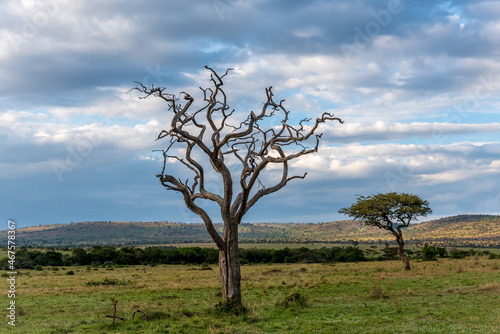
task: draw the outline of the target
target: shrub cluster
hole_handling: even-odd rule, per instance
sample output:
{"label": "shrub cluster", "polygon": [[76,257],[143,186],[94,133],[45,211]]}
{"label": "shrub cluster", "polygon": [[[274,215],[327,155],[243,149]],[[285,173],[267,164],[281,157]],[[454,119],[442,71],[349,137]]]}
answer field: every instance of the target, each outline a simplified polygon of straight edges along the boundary
{"label": "shrub cluster", "polygon": [[[113,246],[94,246],[87,250],[82,248],[74,248],[70,255],[60,253],[52,249],[46,251],[36,250],[21,247],[16,254],[16,267],[30,269],[45,266],[70,266],[75,265],[86,266],[95,266],[115,264],[120,265],[141,265],[172,264],[217,264],[219,257],[218,250],[212,248],[190,247],[181,248],[169,247],[157,247],[137,248],[125,247],[118,249]],[[362,251],[355,247],[310,249],[304,247],[296,249],[285,248],[280,250],[262,249],[240,249],[240,260],[241,264],[264,263],[310,263],[335,262],[353,262],[366,260]],[[1,266],[8,265],[5,258]]]}
{"label": "shrub cluster", "polygon": [[[42,266],[70,266],[77,265],[81,266],[124,265],[147,265],[154,266],[158,264],[217,264],[219,255],[217,249],[196,247],[152,247],[142,248],[134,247],[94,246],[87,249],[81,248],[73,248],[70,254],[64,254],[52,249],[33,249],[22,246],[16,251],[16,268],[43,270]],[[382,252],[381,256],[379,252],[369,249],[363,251],[355,246],[312,249],[307,248],[261,249],[254,248],[248,249],[240,249],[240,264],[276,263],[315,263],[338,262],[354,262],[372,260],[389,260],[398,259],[397,248],[386,247]],[[468,250],[458,250],[453,248],[448,251],[443,247],[425,244],[420,251],[414,252],[410,250],[405,250],[408,256],[413,259],[434,260],[438,257],[463,258],[480,254],[489,256],[490,260],[499,257],[486,251],[480,253],[472,249]],[[3,258],[0,262],[1,267],[6,269],[8,265],[8,258]]]}
{"label": "shrub cluster", "polygon": [[488,255],[489,259],[493,259],[498,258],[499,254],[491,253],[488,251],[478,251],[473,249],[465,250],[460,250],[452,247],[449,251],[444,247],[440,247],[432,245],[425,243],[424,246],[416,257],[416,258],[420,258],[425,261],[432,261],[437,260],[437,257],[443,258],[448,257],[452,259],[463,259],[467,257],[471,257],[479,255]]}
{"label": "shrub cluster", "polygon": [[421,251],[422,255],[422,260],[427,261],[436,261],[438,256],[442,258],[447,257],[448,253],[445,247],[440,247],[433,245],[430,246],[428,243],[425,243],[424,246]]}
{"label": "shrub cluster", "polygon": [[305,247],[293,249],[287,248],[277,250],[263,249],[244,249],[240,250],[240,263],[244,264],[259,263],[313,263],[336,262],[351,262],[366,261],[364,253],[359,249],[355,247],[338,247],[315,249],[310,249]]}

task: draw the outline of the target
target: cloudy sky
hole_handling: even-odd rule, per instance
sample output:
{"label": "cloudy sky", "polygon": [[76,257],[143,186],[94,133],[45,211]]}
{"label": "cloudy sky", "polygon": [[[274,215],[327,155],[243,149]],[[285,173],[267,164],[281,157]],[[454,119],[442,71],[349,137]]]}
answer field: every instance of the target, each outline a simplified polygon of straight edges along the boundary
{"label": "cloudy sky", "polygon": [[230,103],[240,115],[259,109],[265,100],[265,87],[273,86],[277,100],[286,99],[285,105],[298,119],[332,112],[346,123],[326,125],[319,152],[293,163],[294,173],[309,172],[305,180],[295,180],[279,192],[265,198],[244,219],[248,222],[315,222],[345,219],[337,210],[354,202],[356,196],[393,191],[414,193],[429,201],[436,217],[468,213],[500,214],[500,200],[500,1],[353,0],[323,1],[276,0],[130,1],[120,0],[4,0],[0,5],[0,220],[15,219],[19,227],[81,221],[110,220],[199,222],[184,206],[179,194],[163,189],[155,176],[162,168],[156,150],[166,143],[154,140],[171,118],[166,106],[156,99],[139,100],[137,94],[129,91],[137,80],[147,85],[166,86],[169,93],[189,92],[196,100],[201,98],[199,87],[209,87],[205,64],[219,71],[234,67],[224,81]]}

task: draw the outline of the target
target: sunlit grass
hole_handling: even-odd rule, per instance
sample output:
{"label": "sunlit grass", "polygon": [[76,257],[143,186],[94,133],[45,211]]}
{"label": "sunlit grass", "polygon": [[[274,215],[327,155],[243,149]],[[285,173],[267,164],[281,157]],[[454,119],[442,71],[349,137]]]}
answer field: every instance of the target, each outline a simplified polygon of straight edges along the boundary
{"label": "sunlit grass", "polygon": [[[412,271],[404,271],[401,261],[367,262],[362,263],[314,264],[249,265],[242,267],[243,301],[248,310],[245,315],[235,316],[214,314],[214,307],[221,299],[218,266],[211,266],[212,270],[199,270],[201,266],[114,267],[116,268],[70,267],[54,271],[47,267],[43,271],[21,270],[17,278],[17,294],[16,305],[18,309],[17,325],[12,332],[27,333],[293,333],[495,333],[500,330],[498,310],[500,306],[499,260],[489,260],[484,257],[461,260],[440,259],[436,262],[412,262]],[[305,305],[280,306],[282,300],[295,291],[305,298]],[[118,299],[117,314],[127,319],[111,325],[112,319],[104,317],[113,313],[110,298]],[[118,280],[124,284],[88,286],[86,282],[100,282]],[[138,309],[155,319],[145,320],[139,312],[132,321],[132,313]],[[75,271],[74,275],[64,274],[70,269]]]}

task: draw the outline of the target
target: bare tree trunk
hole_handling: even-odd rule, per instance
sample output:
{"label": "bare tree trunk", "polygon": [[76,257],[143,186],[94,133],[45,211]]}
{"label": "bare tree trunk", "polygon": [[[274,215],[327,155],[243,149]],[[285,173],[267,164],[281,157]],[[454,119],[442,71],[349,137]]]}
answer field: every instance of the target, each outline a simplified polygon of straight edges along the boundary
{"label": "bare tree trunk", "polygon": [[409,270],[411,269],[409,261],[404,253],[404,242],[402,236],[398,236],[396,239],[396,240],[398,244],[398,253],[404,264],[405,270]]}
{"label": "bare tree trunk", "polygon": [[[229,73],[230,68],[222,75],[217,74],[212,68],[205,66],[209,72],[213,88],[201,88],[205,105],[197,110],[188,112],[195,99],[183,91],[186,102],[183,106],[175,95],[165,92],[165,87],[147,87],[139,82],[135,89],[144,94],[143,99],[151,96],[158,97],[167,102],[173,115],[169,128],[160,132],[157,139],[168,138],[170,143],[163,151],[163,167],[161,173],[157,175],[165,188],[182,194],[187,207],[202,219],[210,235],[219,248],[219,265],[223,290],[223,302],[236,305],[243,310],[241,296],[241,280],[238,238],[238,227],[243,216],[263,197],[282,189],[291,180],[305,178],[306,174],[289,176],[288,163],[301,156],[318,152],[321,135],[316,133],[320,125],[329,121],[344,122],[332,114],[325,112],[310,126],[304,126],[308,119],[301,120],[298,127],[288,124],[290,112],[283,105],[284,99],[277,104],[273,99],[272,87],[266,88],[267,99],[260,112],[251,111],[247,118],[242,118],[238,127],[230,118],[235,110],[229,107],[226,94],[223,89],[223,79]],[[224,224],[224,230],[222,238],[213,225],[211,217],[204,209],[196,204],[195,200],[207,200],[219,206]],[[277,181],[265,186],[258,176],[270,166],[282,167],[281,177]],[[213,192],[207,188],[206,169],[209,165],[213,168],[208,172],[222,176],[223,193]],[[168,174],[171,162],[181,164],[191,176],[183,182],[180,177]],[[281,126],[262,127],[261,121],[274,116],[281,118]],[[240,170],[230,170],[225,162],[226,156],[241,163]],[[233,191],[237,190],[238,186],[233,187],[233,179],[238,181],[240,192],[234,197]],[[297,148],[292,153],[291,147]]]}
{"label": "bare tree trunk", "polygon": [[222,284],[223,302],[225,303],[234,302],[237,306],[242,308],[241,289],[241,278],[238,239],[238,224],[230,225],[226,225],[223,236],[223,240],[226,245],[226,251],[219,249],[219,265]]}

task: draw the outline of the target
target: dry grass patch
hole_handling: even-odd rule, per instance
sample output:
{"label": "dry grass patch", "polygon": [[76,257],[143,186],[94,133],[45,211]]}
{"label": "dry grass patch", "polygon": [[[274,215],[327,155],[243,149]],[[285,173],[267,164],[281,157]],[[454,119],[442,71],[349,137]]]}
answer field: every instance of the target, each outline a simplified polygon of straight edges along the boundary
{"label": "dry grass patch", "polygon": [[272,269],[267,271],[262,272],[263,275],[270,275],[276,273],[281,273],[282,271],[281,269],[277,268],[276,269]]}
{"label": "dry grass patch", "polygon": [[374,288],[370,291],[369,296],[370,298],[375,299],[388,299],[389,297],[383,290],[380,286],[374,286]]}
{"label": "dry grass patch", "polygon": [[478,290],[488,292],[500,293],[500,283],[496,282],[491,282],[487,283],[479,285]]}

